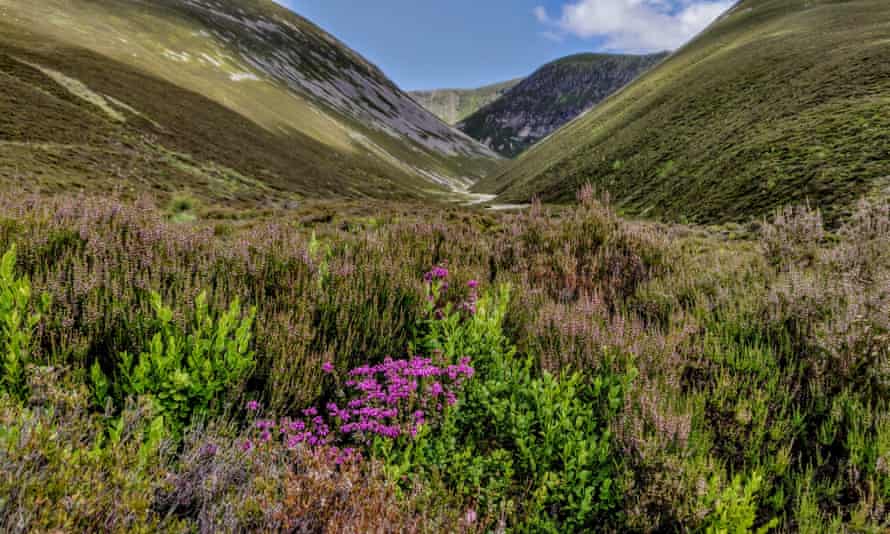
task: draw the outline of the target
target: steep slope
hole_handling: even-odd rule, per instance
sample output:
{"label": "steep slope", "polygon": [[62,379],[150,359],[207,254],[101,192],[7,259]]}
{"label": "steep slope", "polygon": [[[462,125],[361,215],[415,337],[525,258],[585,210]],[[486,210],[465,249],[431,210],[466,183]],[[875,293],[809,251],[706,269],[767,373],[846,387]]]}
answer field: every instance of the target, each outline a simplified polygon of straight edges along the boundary
{"label": "steep slope", "polygon": [[215,198],[250,201],[269,197],[336,196],[417,197],[466,186],[496,165],[495,156],[488,149],[437,119],[393,84],[378,69],[316,26],[269,0],[0,0],[0,180],[49,191],[73,186],[93,189],[173,192],[183,190]]}
{"label": "steep slope", "polygon": [[743,0],[687,46],[624,90],[542,142],[505,169],[476,186],[480,192],[499,193],[504,201],[526,200],[536,194],[548,201],[571,201],[579,185],[589,182],[609,193],[622,209],[633,214],[698,221],[740,220],[766,213],[783,204],[809,202],[826,210],[830,218],[840,217],[859,196],[878,192],[890,182],[890,22],[890,3],[885,0]]}
{"label": "steep slope", "polygon": [[475,89],[444,89],[424,91],[413,91],[409,93],[417,102],[447,123],[454,125],[499,98],[523,79],[520,78],[486,86]]}
{"label": "steep slope", "polygon": [[505,156],[514,157],[626,85],[665,58],[667,54],[642,55],[580,54],[561,59],[544,66],[510,90],[502,97],[460,122],[458,128]]}

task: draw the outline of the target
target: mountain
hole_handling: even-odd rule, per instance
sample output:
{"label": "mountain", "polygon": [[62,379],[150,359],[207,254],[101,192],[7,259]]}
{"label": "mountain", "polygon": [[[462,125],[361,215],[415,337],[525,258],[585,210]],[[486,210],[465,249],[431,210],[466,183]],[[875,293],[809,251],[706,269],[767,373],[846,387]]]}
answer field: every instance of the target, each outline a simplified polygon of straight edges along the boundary
{"label": "mountain", "polygon": [[885,0],[743,0],[690,43],[612,98],[568,125],[475,187],[479,193],[498,193],[502,201],[524,201],[538,194],[543,201],[571,202],[580,185],[591,182],[599,191],[608,191],[618,207],[630,214],[677,220],[708,222],[740,220],[763,215],[786,203],[807,203],[823,209],[830,220],[845,215],[850,205],[863,195],[879,194],[890,185],[890,25],[890,3]]}
{"label": "mountain", "polygon": [[187,193],[238,202],[277,197],[329,196],[398,198],[419,197],[465,187],[497,165],[497,155],[426,111],[365,59],[313,24],[269,0],[0,0],[0,180],[44,192],[76,187],[102,191]]}
{"label": "mountain", "polygon": [[413,91],[409,93],[417,102],[447,123],[454,125],[499,98],[510,89],[522,81],[522,78],[511,80],[474,89],[445,89],[422,91]]}
{"label": "mountain", "polygon": [[666,57],[666,53],[642,56],[601,54],[581,54],[567,57],[545,65],[492,103],[457,124],[461,130],[507,157],[514,157],[626,85]]}

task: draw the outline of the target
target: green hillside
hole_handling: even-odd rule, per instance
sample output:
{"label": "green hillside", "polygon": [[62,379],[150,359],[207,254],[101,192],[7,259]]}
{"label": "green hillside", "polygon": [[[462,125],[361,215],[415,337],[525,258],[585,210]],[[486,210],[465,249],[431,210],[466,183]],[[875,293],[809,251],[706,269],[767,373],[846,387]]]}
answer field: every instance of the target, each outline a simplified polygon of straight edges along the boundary
{"label": "green hillside", "polygon": [[494,84],[474,89],[442,89],[423,91],[413,91],[409,93],[417,102],[447,123],[454,125],[466,118],[485,106],[498,99],[505,93],[522,81],[521,77],[513,80]]}
{"label": "green hillside", "polygon": [[476,112],[457,125],[461,130],[506,157],[516,156],[623,87],[667,57],[666,53],[645,55],[593,54],[589,53],[569,56],[547,64],[507,92],[500,98]]}
{"label": "green hillside", "polygon": [[161,1],[147,3],[122,0],[0,0],[0,181],[40,192],[74,189],[171,194],[182,192],[234,203],[315,196],[376,197],[419,197],[465,187],[496,165],[496,157],[484,147],[445,124],[420,107],[372,65],[319,28],[269,0]]}
{"label": "green hillside", "polygon": [[617,95],[540,144],[499,173],[476,185],[478,192],[499,193],[502,201],[526,200],[536,194],[546,201],[571,201],[579,185],[589,182],[599,189],[608,191],[621,209],[631,214],[697,221],[740,220],[766,213],[783,204],[807,202],[823,208],[830,219],[843,214],[858,196],[881,193],[890,175],[890,3],[883,0],[744,0],[691,43]]}

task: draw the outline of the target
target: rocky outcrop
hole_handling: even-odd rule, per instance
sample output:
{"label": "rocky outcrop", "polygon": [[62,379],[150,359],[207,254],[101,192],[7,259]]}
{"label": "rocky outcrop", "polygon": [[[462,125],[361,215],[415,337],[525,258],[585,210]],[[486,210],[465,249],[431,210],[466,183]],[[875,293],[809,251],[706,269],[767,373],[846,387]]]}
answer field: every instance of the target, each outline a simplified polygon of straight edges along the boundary
{"label": "rocky outcrop", "polygon": [[568,57],[546,65],[507,92],[500,98],[458,124],[460,129],[505,156],[514,157],[625,86],[666,57],[666,53],[648,55],[585,54]]}

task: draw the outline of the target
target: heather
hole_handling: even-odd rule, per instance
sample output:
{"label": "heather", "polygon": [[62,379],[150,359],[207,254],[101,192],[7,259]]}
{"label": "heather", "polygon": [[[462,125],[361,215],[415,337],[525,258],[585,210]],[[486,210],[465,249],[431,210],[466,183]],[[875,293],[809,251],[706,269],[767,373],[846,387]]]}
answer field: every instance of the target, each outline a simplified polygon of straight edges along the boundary
{"label": "heather", "polygon": [[194,218],[146,199],[135,202],[72,196],[38,197],[7,193],[0,201],[0,338],[0,523],[5,531],[566,532],[883,532],[889,527],[885,501],[890,498],[890,421],[887,414],[890,319],[890,208],[864,200],[842,225],[828,227],[816,210],[792,206],[750,226],[696,227],[626,221],[586,187],[573,208],[535,205],[518,213],[493,213],[447,206],[313,202],[292,210],[231,211],[193,206]]}

